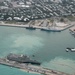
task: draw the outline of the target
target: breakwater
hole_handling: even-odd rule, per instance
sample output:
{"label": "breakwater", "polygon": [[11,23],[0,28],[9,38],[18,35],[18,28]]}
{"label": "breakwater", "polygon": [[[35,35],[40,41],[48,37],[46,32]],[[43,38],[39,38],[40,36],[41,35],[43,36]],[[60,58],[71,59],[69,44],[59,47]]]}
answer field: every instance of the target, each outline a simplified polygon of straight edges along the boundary
{"label": "breakwater", "polygon": [[15,61],[10,61],[5,58],[0,58],[0,64],[3,65],[4,65],[17,68],[24,70],[28,72],[33,72],[41,74],[50,75],[69,75],[69,74],[62,72],[52,70],[45,68],[44,68],[40,66],[35,66],[30,64],[20,63],[19,63]]}

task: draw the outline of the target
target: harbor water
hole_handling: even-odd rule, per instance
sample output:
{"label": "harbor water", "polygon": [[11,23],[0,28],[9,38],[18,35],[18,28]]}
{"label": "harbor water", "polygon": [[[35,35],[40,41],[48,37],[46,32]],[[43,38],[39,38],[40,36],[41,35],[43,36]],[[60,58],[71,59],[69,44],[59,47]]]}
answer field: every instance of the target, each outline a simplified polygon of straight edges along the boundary
{"label": "harbor water", "polygon": [[[75,72],[75,52],[66,52],[66,48],[69,47],[74,47],[75,49],[75,39],[69,32],[69,30],[67,30],[60,32],[50,32],[42,31],[38,29],[34,30],[29,30],[24,28],[10,27],[0,26],[0,57],[5,57],[7,54],[12,53],[19,54],[23,54],[27,55],[32,59],[34,59],[42,63],[41,66],[47,68],[63,72],[71,74],[74,74]],[[18,69],[9,67],[7,66],[0,65],[0,74],[3,75],[17,75],[15,74],[22,75],[37,75],[39,74],[33,73],[28,73]],[[34,58],[33,56],[34,54]]]}

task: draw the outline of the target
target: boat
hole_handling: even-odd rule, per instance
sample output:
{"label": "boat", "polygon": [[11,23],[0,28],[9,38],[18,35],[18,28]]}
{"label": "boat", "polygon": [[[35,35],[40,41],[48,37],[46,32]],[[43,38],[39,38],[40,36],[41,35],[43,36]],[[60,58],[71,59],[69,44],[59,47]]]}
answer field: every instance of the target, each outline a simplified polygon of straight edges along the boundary
{"label": "boat", "polygon": [[8,54],[6,58],[8,59],[6,60],[13,61],[20,63],[23,63],[36,65],[41,65],[41,63],[35,60],[30,59],[29,57],[25,55],[20,55],[11,53],[9,54]]}
{"label": "boat", "polygon": [[35,30],[37,28],[33,27],[29,27],[31,26],[27,27],[26,28],[26,29]]}
{"label": "boat", "polygon": [[50,29],[45,28],[41,28],[42,31],[46,31],[50,32]]}
{"label": "boat", "polygon": [[70,47],[66,48],[66,52],[71,51],[71,52],[75,52],[75,48],[68,48]]}
{"label": "boat", "polygon": [[31,27],[26,27],[26,29],[35,30],[37,28]]}
{"label": "boat", "polygon": [[61,30],[56,30],[48,28],[41,28],[41,31],[45,31],[49,32],[53,31],[51,32],[61,32]]}
{"label": "boat", "polygon": [[44,27],[46,28],[41,28],[41,31],[45,31],[50,32],[52,30],[48,27]]}

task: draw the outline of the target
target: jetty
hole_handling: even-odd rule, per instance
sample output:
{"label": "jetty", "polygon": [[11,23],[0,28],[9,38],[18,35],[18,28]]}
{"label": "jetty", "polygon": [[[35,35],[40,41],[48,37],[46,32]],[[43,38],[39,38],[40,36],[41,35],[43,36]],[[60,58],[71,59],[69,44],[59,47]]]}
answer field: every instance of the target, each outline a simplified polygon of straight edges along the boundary
{"label": "jetty", "polygon": [[29,64],[21,63],[14,61],[9,61],[8,59],[4,58],[0,58],[0,64],[3,65],[4,65],[16,68],[21,69],[26,72],[36,73],[40,74],[49,75],[71,75],[66,73],[62,72],[56,71],[50,69],[44,68],[40,66],[33,65]]}

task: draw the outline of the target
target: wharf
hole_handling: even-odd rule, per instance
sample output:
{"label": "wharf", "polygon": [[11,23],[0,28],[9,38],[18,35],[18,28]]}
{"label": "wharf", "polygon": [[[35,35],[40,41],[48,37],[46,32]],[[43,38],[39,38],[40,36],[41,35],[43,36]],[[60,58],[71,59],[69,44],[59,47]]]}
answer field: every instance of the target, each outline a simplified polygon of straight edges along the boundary
{"label": "wharf", "polygon": [[[74,26],[75,22],[74,24],[63,24],[66,26],[49,26],[49,27],[37,25],[38,24],[33,25],[29,25],[31,24],[31,22],[27,24],[15,24],[11,23],[13,24],[5,23],[2,21],[0,24],[0,26],[6,26],[13,27],[17,27],[24,28],[32,30],[39,29],[44,31],[48,31],[59,32],[67,29],[73,26]],[[56,23],[61,25],[63,23]],[[40,24],[40,23],[39,22],[39,24]],[[45,24],[44,23],[44,25],[45,25]],[[31,27],[30,28],[30,26],[31,26]]]}
{"label": "wharf", "polygon": [[71,28],[68,30],[75,32],[75,26]]}
{"label": "wharf", "polygon": [[27,72],[35,73],[47,75],[71,75],[66,73],[62,72],[56,71],[50,69],[44,68],[40,66],[35,66],[30,64],[20,63],[14,61],[10,61],[5,58],[0,58],[0,64],[3,65],[9,66],[12,67],[21,69]]}
{"label": "wharf", "polygon": [[75,37],[75,26],[69,29],[69,30],[71,34]]}

